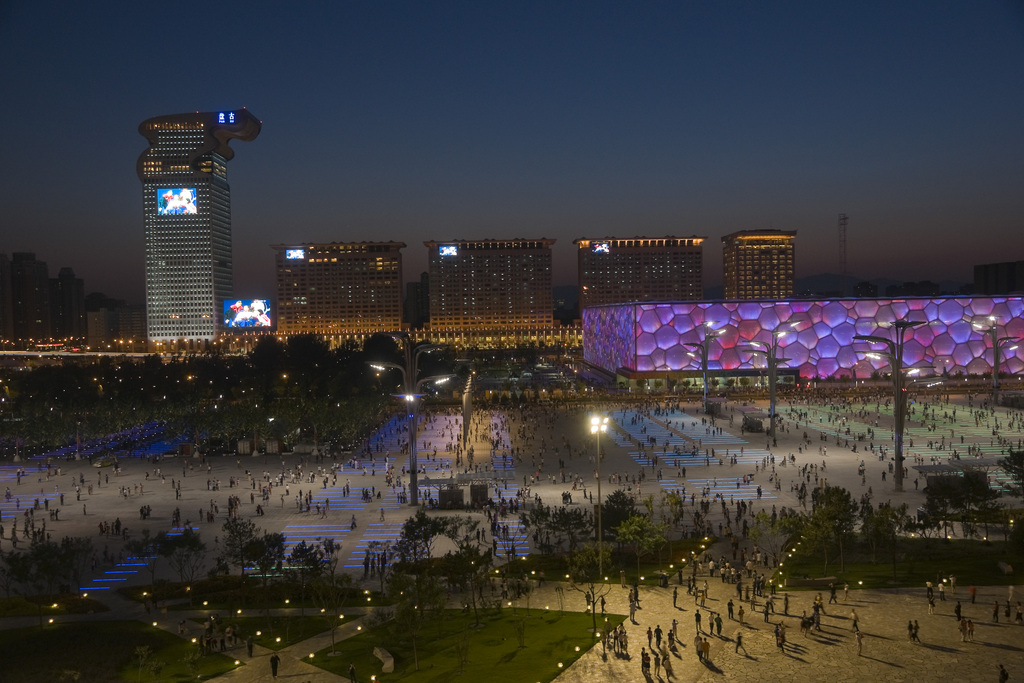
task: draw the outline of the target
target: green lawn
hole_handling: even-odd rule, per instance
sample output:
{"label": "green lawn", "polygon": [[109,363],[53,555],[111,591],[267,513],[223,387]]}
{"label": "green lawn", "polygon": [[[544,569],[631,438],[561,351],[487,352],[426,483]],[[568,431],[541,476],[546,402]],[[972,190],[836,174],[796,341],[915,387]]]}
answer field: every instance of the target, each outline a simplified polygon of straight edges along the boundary
{"label": "green lawn", "polygon": [[28,616],[37,617],[41,611],[44,619],[66,614],[84,614],[108,611],[107,607],[101,602],[88,598],[84,598],[77,594],[64,594],[49,598],[40,596],[28,599],[21,596],[15,596],[0,599],[0,617]]}
{"label": "green lawn", "polygon": [[[145,669],[140,680],[145,683],[193,680],[183,659],[194,646],[174,635],[139,622],[117,621],[68,623],[5,631],[0,635],[0,660],[6,673],[0,675],[0,679],[29,683],[56,683],[62,681],[139,681],[139,669],[135,657],[137,647],[148,646],[152,652],[151,661],[163,662],[158,678]],[[204,679],[224,673],[236,667],[233,660],[215,653],[199,660],[199,673]]]}
{"label": "green lawn", "polygon": [[[368,680],[371,674],[376,674],[376,681],[405,681],[409,683],[447,682],[453,680],[478,681],[496,678],[509,681],[550,681],[598,642],[591,632],[591,617],[586,614],[536,610],[504,610],[499,614],[491,611],[481,619],[483,627],[474,628],[472,615],[457,611],[445,611],[443,616],[422,624],[416,645],[419,656],[419,671],[415,668],[412,640],[408,629],[403,625],[390,622],[338,643],[336,656],[329,656],[330,648],[315,653],[313,664],[345,676],[351,662],[362,680]],[[381,674],[381,661],[372,654],[377,645],[387,650],[395,657],[395,671],[390,674]],[[460,673],[458,650],[464,646],[468,660]],[[519,648],[516,622],[522,623],[524,647]],[[609,626],[614,627],[623,621],[623,616],[609,615]]]}
{"label": "green lawn", "polygon": [[[948,542],[938,539],[906,538],[899,541],[897,552],[896,577],[894,582],[891,558],[880,552],[876,562],[872,562],[870,551],[865,545],[858,543],[846,555],[845,571],[841,571],[837,553],[832,553],[826,575],[820,551],[800,544],[784,562],[776,577],[806,577],[837,576],[840,583],[850,582],[851,588],[887,588],[899,586],[920,587],[927,581],[935,582],[939,573],[943,576],[956,575],[958,586],[1016,584],[1024,583],[1024,558],[1013,556],[1004,541],[987,542],[978,540],[952,540]],[[1001,561],[1010,564],[1014,569],[1014,575],[1004,575],[997,565]]]}

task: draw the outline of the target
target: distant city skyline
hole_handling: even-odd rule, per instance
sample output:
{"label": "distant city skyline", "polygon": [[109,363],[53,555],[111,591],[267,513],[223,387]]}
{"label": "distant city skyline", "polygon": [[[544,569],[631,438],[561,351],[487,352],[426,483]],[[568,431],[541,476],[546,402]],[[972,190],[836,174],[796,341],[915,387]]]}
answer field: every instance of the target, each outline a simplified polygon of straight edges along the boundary
{"label": "distant city skyline", "polygon": [[[147,143],[136,131],[139,121],[170,112],[230,110],[246,106],[264,118],[259,146],[241,147],[230,171],[236,297],[272,297],[275,273],[273,244],[389,240],[410,244],[402,256],[406,282],[428,269],[423,240],[553,238],[553,285],[576,282],[575,238],[705,235],[704,285],[712,289],[722,283],[721,237],[741,229],[796,230],[796,278],[839,269],[837,216],[849,214],[847,269],[854,278],[970,282],[973,264],[1020,260],[1024,205],[1024,4],[997,0],[969,4],[899,3],[680,3],[675,5],[410,3],[279,6],[256,1],[240,14],[234,6],[179,2],[172,21],[146,6],[118,7],[15,0],[0,10],[0,86],[10,97],[0,109],[0,178],[6,195],[0,251],[35,253],[55,270],[69,265],[90,290],[141,303],[144,291],[144,238],[134,164]],[[171,30],[188,16],[201,16],[205,30]]]}

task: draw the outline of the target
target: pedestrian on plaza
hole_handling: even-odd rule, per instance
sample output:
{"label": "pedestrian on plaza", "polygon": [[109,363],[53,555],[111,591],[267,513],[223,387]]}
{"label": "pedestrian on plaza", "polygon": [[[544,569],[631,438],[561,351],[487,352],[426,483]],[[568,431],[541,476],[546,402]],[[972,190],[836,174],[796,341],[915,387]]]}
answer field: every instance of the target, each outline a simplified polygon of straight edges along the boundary
{"label": "pedestrian on plaza", "polygon": [[967,621],[967,638],[969,642],[973,642],[974,638],[974,625],[973,620],[969,619]]}
{"label": "pedestrian on plaza", "polygon": [[735,635],[735,652],[738,653],[741,648],[744,650],[745,655],[747,655],[747,652],[743,644],[742,632],[737,631]]}
{"label": "pedestrian on plaza", "polygon": [[348,670],[348,674],[350,683],[357,683],[356,672],[353,662],[349,664]]}
{"label": "pedestrian on plaza", "polygon": [[914,629],[912,620],[908,620],[908,626],[907,624],[908,634],[908,641],[913,643],[914,637]]}
{"label": "pedestrian on plaza", "polygon": [[996,600],[993,607],[992,618],[993,622],[999,624],[999,604]]}
{"label": "pedestrian on plaza", "polygon": [[702,617],[701,613],[698,608],[695,612],[695,620],[696,632],[700,634],[701,628],[701,623]]}
{"label": "pedestrian on plaza", "polygon": [[678,587],[673,588],[673,606],[674,608],[678,608],[677,604],[678,592]]}
{"label": "pedestrian on plaza", "polygon": [[828,601],[829,604],[838,603],[836,589],[834,582],[830,582],[829,585],[830,597]]}
{"label": "pedestrian on plaza", "polygon": [[661,644],[663,633],[659,623],[656,627],[654,633],[656,646],[659,651],[661,648]]}
{"label": "pedestrian on plaza", "polygon": [[246,645],[248,657],[252,658],[253,654],[254,642],[252,635],[249,635],[246,640]]}
{"label": "pedestrian on plaza", "polygon": [[743,605],[740,605],[738,611],[738,619],[741,625],[745,624],[744,623],[744,610]]}
{"label": "pedestrian on plaza", "polygon": [[671,680],[674,678],[674,671],[672,665],[671,656],[667,653],[663,653],[662,658],[664,669],[665,669],[666,679]]}
{"label": "pedestrian on plaza", "polygon": [[855,609],[851,611],[851,616],[852,624],[851,631],[856,632],[860,630],[858,625],[859,621],[858,615]]}
{"label": "pedestrian on plaza", "polygon": [[694,643],[694,648],[699,660],[703,662],[703,656],[702,639],[699,634],[695,636]]}
{"label": "pedestrian on plaza", "polygon": [[862,631],[858,631],[856,635],[857,654],[860,656],[862,655],[863,640],[864,636]]}
{"label": "pedestrian on plaza", "polygon": [[270,657],[269,661],[271,668],[272,678],[276,680],[278,675],[278,669],[280,662],[280,658],[276,652]]}
{"label": "pedestrian on plaza", "polygon": [[919,636],[919,624],[917,620],[914,620],[913,629],[913,638],[914,642],[921,643]]}
{"label": "pedestrian on plaza", "polygon": [[703,659],[706,663],[710,662],[710,650],[711,648],[709,640],[705,638],[702,642],[703,655]]}
{"label": "pedestrian on plaza", "polygon": [[945,586],[944,582],[940,582],[938,585],[940,600],[941,601],[945,601]]}
{"label": "pedestrian on plaza", "polygon": [[716,613],[714,621],[718,636],[721,637],[722,624],[723,622],[720,613]]}
{"label": "pedestrian on plaza", "polygon": [[653,651],[654,674],[655,678],[660,678],[661,662],[661,656],[658,651]]}
{"label": "pedestrian on plaza", "polygon": [[1009,673],[1000,662],[999,667],[999,683],[1006,683],[1009,679]]}
{"label": "pedestrian on plaza", "polygon": [[975,586],[970,584],[969,588],[969,592],[971,600],[971,604],[975,604],[976,594],[977,590]]}
{"label": "pedestrian on plaza", "polygon": [[[933,597],[928,597],[927,602],[928,600],[928,614],[934,614],[935,605],[935,601]],[[997,605],[998,607],[998,602]]]}
{"label": "pedestrian on plaza", "polygon": [[727,604],[728,616],[729,619],[732,620],[734,619],[734,604],[731,597]]}
{"label": "pedestrian on plaza", "polygon": [[653,634],[651,627],[648,627],[647,631],[648,647],[651,647],[652,644]]}
{"label": "pedestrian on plaza", "polygon": [[784,608],[784,614],[788,617],[789,599],[788,594],[787,592],[784,596],[783,604]]}
{"label": "pedestrian on plaza", "polygon": [[848,601],[849,597],[849,583],[845,583],[844,586],[844,602]]}

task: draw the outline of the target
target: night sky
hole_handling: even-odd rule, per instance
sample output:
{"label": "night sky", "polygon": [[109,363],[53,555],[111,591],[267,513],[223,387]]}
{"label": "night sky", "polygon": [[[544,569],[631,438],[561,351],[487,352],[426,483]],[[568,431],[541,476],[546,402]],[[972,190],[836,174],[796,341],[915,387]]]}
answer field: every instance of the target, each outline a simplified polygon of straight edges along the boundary
{"label": "night sky", "polygon": [[849,213],[848,270],[857,277],[970,281],[974,263],[1024,259],[1024,1],[900,2],[443,2],[67,2],[8,0],[0,3],[0,237],[0,251],[34,251],[52,270],[71,265],[91,290],[141,303],[143,295],[143,223],[136,159],[147,145],[136,129],[142,120],[162,114],[247,108],[264,121],[258,140],[233,144],[237,156],[228,166],[232,193],[236,296],[273,296],[273,242],[403,240],[407,281],[426,267],[425,239],[556,238],[554,282],[575,284],[574,237],[705,235],[705,285],[721,283],[721,235],[743,228],[797,229],[797,277],[838,270],[837,213]]}

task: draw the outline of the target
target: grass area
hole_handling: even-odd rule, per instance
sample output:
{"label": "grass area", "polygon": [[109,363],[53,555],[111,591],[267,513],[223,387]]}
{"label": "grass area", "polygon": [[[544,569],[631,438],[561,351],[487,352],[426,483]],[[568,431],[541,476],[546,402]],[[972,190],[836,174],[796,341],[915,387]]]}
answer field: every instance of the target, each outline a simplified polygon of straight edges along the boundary
{"label": "grass area", "polygon": [[[896,577],[894,581],[891,557],[880,551],[876,562],[872,561],[870,550],[865,544],[858,543],[846,553],[845,571],[841,571],[837,555],[830,560],[826,575],[820,551],[799,544],[775,576],[803,578],[808,577],[836,576],[840,583],[849,582],[852,588],[888,588],[896,586],[922,587],[928,581],[936,582],[938,576],[956,575],[958,586],[1020,584],[1024,583],[1024,567],[1005,542],[995,541],[907,538],[900,540],[897,550]],[[1005,562],[1014,567],[1015,575],[1006,575],[999,569],[998,562]]]}
{"label": "grass area", "polygon": [[[590,631],[592,618],[587,614],[541,610],[504,610],[499,613],[493,610],[481,615],[482,627],[476,628],[472,614],[450,610],[421,626],[416,644],[420,670],[416,670],[411,636],[407,625],[389,622],[337,643],[337,654],[329,657],[330,647],[314,654],[313,664],[346,677],[349,664],[353,663],[361,680],[368,680],[371,674],[376,674],[376,681],[405,681],[409,683],[439,683],[454,680],[479,681],[497,677],[509,681],[551,681],[599,641]],[[372,654],[375,647],[385,648],[395,658],[395,671],[389,674],[381,674],[382,662]],[[609,627],[615,627],[625,619],[619,615],[609,615]],[[524,645],[520,648],[517,624],[521,624]],[[460,649],[464,651],[467,662],[460,668]],[[603,622],[598,615],[599,629]]]}
{"label": "grass area", "polygon": [[54,616],[70,614],[85,614],[109,611],[105,604],[90,598],[84,598],[78,594],[61,594],[53,597],[36,596],[29,598],[18,596],[0,599],[0,617],[19,617],[23,616],[38,617],[42,606],[42,615],[47,619]]}
{"label": "grass area", "polygon": [[[53,683],[61,681],[142,681],[146,683],[196,680],[184,660],[189,651],[196,649],[191,644],[174,635],[138,622],[120,621],[58,623],[41,628],[29,628],[5,631],[0,639],[0,660],[6,673],[0,675],[5,680],[16,680],[20,683]],[[198,675],[205,679],[222,674],[234,668],[234,660],[215,653],[198,660]],[[149,647],[151,654],[149,661],[163,663],[158,676],[145,666],[140,680],[136,651],[137,647]]]}
{"label": "grass area", "polygon": [[[252,633],[255,643],[269,649],[278,650],[328,631],[328,622],[321,614],[303,616],[273,616],[269,618],[262,616],[232,616],[218,620],[220,627],[225,628],[230,625],[236,637],[243,640]],[[335,620],[335,627],[352,620],[353,616],[345,619],[339,618]],[[199,619],[194,621],[202,623]]]}
{"label": "grass area", "polygon": [[[630,585],[636,581],[642,585],[658,585],[658,572],[663,571],[669,574],[676,574],[682,565],[685,576],[689,567],[689,559],[694,552],[700,553],[717,539],[706,538],[676,540],[662,547],[660,560],[656,551],[649,556],[640,558],[640,576],[644,578],[638,581],[636,555],[629,551],[620,551],[613,549],[611,564],[606,570],[607,582],[617,584],[620,580],[620,571],[625,571],[626,579]],[[566,553],[550,554],[533,553],[513,562],[509,567],[509,571],[528,574],[532,579],[537,579],[541,572],[546,580],[564,580],[567,572],[567,557]],[[491,573],[501,574],[503,569],[499,567]]]}

